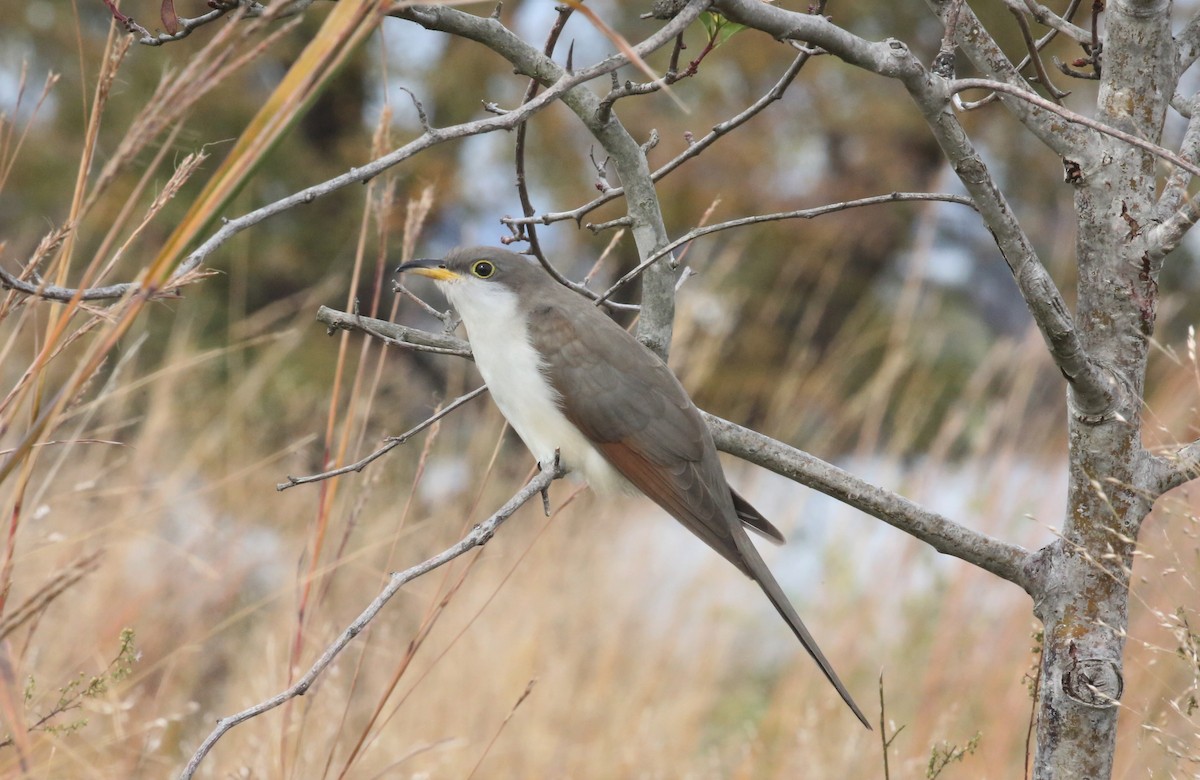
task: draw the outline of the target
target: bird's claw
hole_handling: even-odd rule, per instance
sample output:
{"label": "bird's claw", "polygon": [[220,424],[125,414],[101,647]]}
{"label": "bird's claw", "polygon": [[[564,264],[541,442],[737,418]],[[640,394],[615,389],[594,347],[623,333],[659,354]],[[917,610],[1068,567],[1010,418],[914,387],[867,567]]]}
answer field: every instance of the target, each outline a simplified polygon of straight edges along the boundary
{"label": "bird's claw", "polygon": [[[565,472],[562,466],[560,450],[556,448],[553,460],[550,467],[554,479],[561,477]],[[541,493],[544,513],[546,517],[551,517],[551,511],[548,486],[541,489]],[[538,466],[543,472],[547,470],[547,466],[539,461]]]}

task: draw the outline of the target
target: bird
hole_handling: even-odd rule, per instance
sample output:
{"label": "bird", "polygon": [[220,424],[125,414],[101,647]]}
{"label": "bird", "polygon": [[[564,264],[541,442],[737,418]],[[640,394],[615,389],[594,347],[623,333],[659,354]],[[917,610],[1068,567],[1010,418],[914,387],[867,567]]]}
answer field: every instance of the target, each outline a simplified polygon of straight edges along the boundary
{"label": "bird", "polygon": [[583,477],[597,494],[640,491],[758,585],[849,708],[869,731],[871,726],[773,576],[748,535],[747,528],[780,545],[784,535],[744,498],[729,487],[712,437],[696,405],[664,362],[587,298],[559,283],[534,259],[496,247],[476,246],[456,248],[441,258],[419,259],[400,264],[397,273],[411,272],[432,279],[462,319],[477,367],[497,407],[543,469],[558,465]]}

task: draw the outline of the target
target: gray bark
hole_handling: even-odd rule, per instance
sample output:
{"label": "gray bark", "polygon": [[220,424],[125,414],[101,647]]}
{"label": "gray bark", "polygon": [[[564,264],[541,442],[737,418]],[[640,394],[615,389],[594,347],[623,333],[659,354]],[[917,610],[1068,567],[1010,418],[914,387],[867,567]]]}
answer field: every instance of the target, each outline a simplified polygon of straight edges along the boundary
{"label": "gray bark", "polygon": [[[938,78],[917,65],[899,42],[892,41],[893,60],[879,56],[878,45],[832,33],[789,12],[744,0],[719,0],[717,5],[733,19],[782,38],[799,37],[815,41],[846,61],[903,81],[996,240],[1065,380],[1069,399],[1069,496],[1060,539],[1037,552],[1024,577],[1008,577],[1028,590],[1045,631],[1038,709],[1035,779],[1108,778],[1112,774],[1119,700],[1124,690],[1123,657],[1132,558],[1140,526],[1158,495],[1195,474],[1197,446],[1185,447],[1172,464],[1152,457],[1141,446],[1140,407],[1158,294],[1156,278],[1164,256],[1196,220],[1195,205],[1185,196],[1189,176],[1176,171],[1166,205],[1176,213],[1155,231],[1156,156],[1099,132],[1086,132],[1034,110],[1010,94],[1001,98],[1030,131],[1081,171],[1073,181],[1077,225],[1078,305],[1072,316],[961,125],[939,94]],[[1097,120],[1157,145],[1179,72],[1195,58],[1195,23],[1188,26],[1177,57],[1169,30],[1169,0],[1117,0],[1107,5]],[[977,66],[996,80],[1012,85],[1017,72],[965,6],[957,40]],[[1194,160],[1196,135],[1190,132],[1181,151]],[[931,0],[931,6],[947,19],[950,2]]]}

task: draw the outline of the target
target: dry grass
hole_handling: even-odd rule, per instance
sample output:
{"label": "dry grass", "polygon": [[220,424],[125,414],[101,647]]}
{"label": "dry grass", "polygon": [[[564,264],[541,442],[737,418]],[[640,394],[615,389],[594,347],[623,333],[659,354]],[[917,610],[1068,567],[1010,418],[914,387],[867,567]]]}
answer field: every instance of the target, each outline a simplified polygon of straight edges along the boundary
{"label": "dry grass", "polygon": [[[30,599],[53,573],[87,553],[104,552],[99,565],[8,638],[9,681],[37,680],[25,722],[46,711],[68,679],[104,670],[126,626],[135,629],[140,657],[129,676],[55,722],[89,721],[74,734],[31,732],[26,750],[0,751],[2,771],[44,777],[165,776],[177,769],[214,720],[284,688],[292,652],[305,665],[377,590],[384,575],[447,544],[515,489],[531,464],[512,440],[491,462],[503,423],[486,403],[478,403],[361,475],[346,477],[328,509],[319,486],[274,492],[283,475],[312,470],[315,395],[276,387],[298,351],[333,349],[309,322],[314,301],[298,298],[285,315],[217,352],[197,354],[185,310],[172,317],[176,331],[161,365],[134,356],[75,411],[73,437],[123,442],[51,446],[31,475],[9,603]],[[527,507],[479,556],[422,579],[400,597],[307,697],[236,729],[216,748],[203,773],[213,777],[468,777],[536,777],[881,777],[879,737],[859,729],[754,589],[642,501],[601,507],[585,492],[549,520]],[[942,776],[1006,778],[1020,776],[1030,702],[1022,677],[1032,664],[1029,605],[1022,593],[787,483],[735,467],[733,478],[789,530],[794,545],[774,553],[773,564],[858,699],[873,711],[881,668],[891,723],[905,726],[890,752],[891,777],[921,777],[933,745],[982,735],[978,751]],[[1195,510],[1183,495],[1165,503],[1149,526],[1133,621],[1120,758],[1124,777],[1187,772],[1198,746],[1193,720],[1173,712],[1166,701],[1195,688],[1196,666],[1175,655],[1180,625],[1171,619],[1176,607],[1195,605]],[[1009,429],[993,440],[996,468],[960,467],[936,459],[889,472],[886,460],[864,459],[858,467],[920,499],[1012,539],[1043,541],[1063,500],[1050,453],[1041,459],[1005,445],[1021,438]],[[342,431],[391,432],[420,417],[380,412],[381,401],[413,395],[404,355],[387,355],[374,411]],[[327,542],[316,566],[307,556],[323,523]],[[1007,349],[1016,371],[1038,345]],[[376,356],[370,351],[345,365],[374,373]],[[302,625],[296,614],[310,571],[313,577]],[[571,488],[560,482],[554,498],[562,504]],[[253,412],[267,398],[271,412]]]}
{"label": "dry grass", "polygon": [[[376,592],[387,574],[445,547],[514,491],[532,464],[487,401],[473,404],[361,474],[276,493],[277,481],[351,459],[422,418],[436,398],[404,354],[386,354],[347,336],[327,340],[311,320],[317,302],[355,285],[333,276],[253,317],[232,323],[219,347],[198,347],[201,317],[184,302],[105,310],[8,298],[0,309],[1,377],[10,399],[0,417],[7,468],[0,494],[6,527],[0,655],[0,714],[11,742],[0,749],[0,775],[48,778],[163,777],[178,771],[215,720],[285,688]],[[394,601],[307,696],[233,730],[202,766],[204,777],[749,778],[881,778],[880,734],[861,730],[753,586],[642,500],[605,506],[559,482],[552,519],[527,506],[486,548],[416,582]],[[790,483],[731,464],[732,480],[791,535],[791,546],[770,552],[772,565],[860,703],[876,713],[881,669],[887,705],[890,777],[923,777],[934,746],[980,744],[942,777],[1011,778],[1023,774],[1030,701],[1024,678],[1035,661],[1029,600],[1017,590]],[[916,357],[931,349],[939,310],[914,305],[924,292],[908,289],[904,317],[883,326],[865,308],[824,356],[800,338],[774,386],[767,429],[817,451],[849,432],[860,444],[854,469],[982,529],[1031,546],[1045,542],[1063,506],[1060,408],[1041,402],[1038,392],[1057,384],[1036,336],[992,343],[960,395],[931,411],[936,380]],[[1138,564],[1119,755],[1120,777],[1187,776],[1200,758],[1193,703],[1197,692],[1197,501],[1183,489],[1155,510]],[[1147,408],[1162,431],[1186,431],[1198,392],[1187,357],[1157,368],[1162,379]],[[392,185],[381,179],[368,192],[354,278],[371,278],[387,239],[412,247],[419,217],[400,238],[386,232]],[[720,370],[719,356],[685,306],[674,360],[689,385]],[[717,295],[735,253],[732,247],[684,296]],[[133,628],[138,656],[125,677],[113,666],[126,628]],[[455,363],[443,393],[447,399],[473,386],[469,368]],[[61,236],[46,253],[54,270],[79,267]],[[146,193],[111,232],[129,245]],[[852,359],[887,348],[888,362],[874,367]],[[80,206],[98,201],[84,179],[73,197]],[[924,457],[902,460],[918,440],[927,442]],[[892,419],[881,416],[886,398],[898,399]],[[101,251],[84,266],[104,268]],[[862,374],[858,393],[843,390]]]}

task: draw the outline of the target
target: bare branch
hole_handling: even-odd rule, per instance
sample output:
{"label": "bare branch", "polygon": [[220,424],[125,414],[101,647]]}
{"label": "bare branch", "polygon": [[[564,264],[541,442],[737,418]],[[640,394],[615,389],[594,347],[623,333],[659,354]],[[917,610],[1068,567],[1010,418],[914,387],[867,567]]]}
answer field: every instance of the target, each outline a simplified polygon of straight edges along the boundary
{"label": "bare branch", "polygon": [[[1159,249],[1163,256],[1175,247],[1186,231],[1197,220],[1195,198],[1189,198],[1188,190],[1193,178],[1191,173],[1182,168],[1176,167],[1169,174],[1156,207],[1156,216],[1160,223],[1152,229],[1146,239],[1148,246]],[[1200,113],[1193,110],[1200,101],[1200,94],[1188,99],[1179,98],[1185,105],[1189,119],[1179,150],[1180,156],[1191,161],[1200,160]],[[1174,223],[1170,228],[1166,223]]]}
{"label": "bare branch", "polygon": [[178,28],[175,32],[154,34],[131,17],[122,13],[113,0],[102,0],[112,14],[115,21],[129,33],[138,37],[138,44],[156,46],[186,38],[196,29],[212,22],[238,9],[240,3],[236,0],[212,3],[212,10],[199,16],[191,18],[176,18],[175,21]]}
{"label": "bare branch", "polygon": [[1031,560],[1031,554],[1021,547],[1000,541],[925,509],[903,497],[865,481],[816,457],[766,436],[709,414],[703,413],[719,449],[810,487],[877,518],[947,554],[975,565],[1030,592],[1032,587],[1027,566]]}
{"label": "bare branch", "polygon": [[242,18],[262,18],[273,21],[296,16],[304,12],[315,0],[292,0],[267,4],[253,0],[208,0],[209,12],[192,18],[174,17],[172,23],[176,29],[163,33],[153,33],[129,16],[120,12],[114,0],[102,0],[118,23],[130,34],[137,36],[137,43],[148,46],[159,46],[184,39],[197,29],[213,22],[235,11],[239,11]]}
{"label": "bare branch", "polygon": [[[1110,417],[1128,389],[1087,355],[1061,293],[1038,258],[1026,234],[956,116],[945,109],[949,96],[968,84],[979,87],[985,84],[1060,115],[1066,110],[1033,94],[1024,83],[1018,86],[986,79],[967,79],[950,82],[932,76],[900,41],[892,39],[876,44],[853,35],[821,19],[750,0],[717,0],[716,6],[730,19],[782,38],[811,40],[852,64],[901,81],[922,112],[945,156],[972,198],[1005,259],[1058,367],[1071,385],[1073,412],[1081,419],[1096,423]],[[1026,124],[1053,146],[1071,148],[1082,158],[1091,152],[1087,146],[1062,143],[1064,138],[1075,135],[1051,131],[1041,121]],[[966,26],[983,30],[965,4],[961,11]],[[1167,151],[1139,139],[1136,144]]]}
{"label": "bare branch", "polygon": [[[518,194],[522,207],[523,214],[528,217],[536,213],[529,194],[526,173],[526,144],[528,133],[528,122],[523,122],[517,127],[514,157],[514,164]],[[531,223],[516,231],[512,240],[527,240],[532,254],[549,274],[562,284],[571,285],[546,258],[541,248],[535,225]],[[562,5],[557,7],[558,15],[547,37],[543,52],[549,58],[552,54],[563,29],[573,11],[570,6]],[[536,96],[540,84],[537,79],[531,78],[522,101],[527,102]]]}
{"label": "bare branch", "polygon": [[305,694],[317,679],[355,637],[365,630],[390,599],[407,583],[488,542],[500,526],[522,506],[564,474],[561,470],[545,470],[538,474],[490,517],[474,527],[462,540],[438,554],[406,570],[392,574],[386,586],[356,619],[329,645],[304,676],[289,688],[262,702],[221,720],[196,751],[181,774],[179,780],[190,780],[203,760],[223,735],[240,723],[269,711],[291,699]]}
{"label": "bare branch", "polygon": [[650,266],[665,257],[675,249],[700,237],[726,230],[747,225],[792,219],[810,219],[827,214],[860,207],[899,202],[946,202],[960,204],[977,210],[973,202],[969,197],[944,193],[894,192],[888,194],[847,201],[806,209],[751,216],[697,228],[670,242],[612,284],[597,300],[604,302],[621,287],[636,278]]}
{"label": "bare branch", "polygon": [[987,79],[959,79],[948,82],[947,88],[952,94],[971,89],[988,89],[1009,94],[1034,105],[1056,114],[1066,120],[1119,140],[1170,162],[1194,175],[1200,175],[1200,165],[1184,159],[1174,152],[1159,145],[1068,109],[1028,91],[1008,84]]}
{"label": "bare branch", "polygon": [[418,349],[427,348],[439,353],[471,358],[470,344],[451,335],[434,333],[356,314],[344,312],[324,306],[319,306],[316,319],[332,328],[350,331],[364,332],[388,343],[408,345]]}
{"label": "bare branch", "polygon": [[[1009,86],[1012,91],[1034,94],[1018,66],[1014,66],[968,4],[963,3],[958,13],[958,43],[975,67]],[[1011,100],[1003,100],[1006,107],[1044,144],[1061,155],[1069,156],[1078,150],[1079,146],[1087,142],[1086,134],[1074,129],[1068,129],[1065,133],[1058,123],[1037,109],[1037,104],[1027,105]],[[928,4],[946,21],[954,11],[954,0],[927,0]],[[1006,4],[1017,13],[1027,13],[1018,0],[1006,0]],[[1047,77],[1045,82],[1052,93],[1054,89]],[[1086,36],[1087,32],[1074,28]],[[997,90],[1002,96],[1007,91]]]}
{"label": "bare branch", "polygon": [[1200,10],[1191,16],[1182,30],[1175,36],[1176,50],[1176,76],[1177,80],[1200,56]]}
{"label": "bare branch", "polygon": [[[598,101],[589,90],[575,90],[580,84],[617,69],[626,63],[624,55],[614,55],[590,67],[568,74],[552,64],[556,78],[542,81],[551,85],[541,95],[504,114],[444,128],[429,128],[420,136],[390,153],[359,167],[225,222],[218,230],[185,258],[162,287],[174,288],[210,255],[236,234],[282,212],[309,203],[349,185],[364,182],[427,149],[445,142],[492,131],[512,129],[538,111],[559,99],[572,104],[571,95],[585,94]],[[632,47],[637,54],[643,55],[671,41],[679,30],[698,15],[700,0],[693,0],[693,14],[682,14],[645,41]],[[139,281],[96,288],[103,293],[92,291],[88,300],[120,297],[142,287]],[[460,12],[454,12],[483,24],[489,22]],[[416,14],[421,8],[409,7],[405,12]],[[158,290],[145,290],[147,294],[156,295]],[[56,291],[65,295],[65,288]],[[537,56],[547,59],[534,49]],[[636,150],[638,144],[630,139]]]}
{"label": "bare branch", "polygon": [[[1069,92],[1058,89],[1050,79],[1041,59],[1038,43],[1034,39],[1024,14],[1014,9],[1013,14],[1016,19],[1028,52],[1026,60],[1032,62],[1037,76],[1037,81],[1042,84],[1054,102],[1061,103],[1061,98],[1067,96]],[[1017,66],[1018,73],[1021,68]]]}
{"label": "bare branch", "polygon": [[1039,23],[1071,38],[1080,44],[1091,44],[1092,36],[1090,32],[1071,23],[1067,18],[1063,18],[1044,6],[1032,0],[1023,0],[1019,2],[1015,0],[1003,0],[1012,10],[1023,13],[1027,12]]}
{"label": "bare branch", "polygon": [[[299,485],[312,483],[353,472],[361,472],[365,467],[460,407],[484,394],[487,390],[486,384],[459,397],[416,426],[398,436],[388,437],[384,445],[360,460],[339,468],[304,477],[287,476],[287,481],[276,485],[277,491],[282,491]],[[372,333],[364,327],[363,332]]]}
{"label": "bare branch", "polygon": [[[880,75],[901,80],[914,97],[931,98],[936,83],[901,41],[895,39],[873,42],[852,34],[821,17],[787,10],[774,5],[753,0],[715,0],[714,7],[730,20],[769,34],[781,40],[804,41],[817,45],[848,63]],[[1030,87],[1009,61],[1004,53],[986,33],[985,28],[965,2],[959,10],[959,44],[978,68],[1010,83],[1013,88],[1031,92]],[[1063,154],[1084,148],[1085,136],[1078,132],[1054,127],[1055,123],[1038,111],[1017,101],[1009,101],[1005,104],[1043,143]],[[943,19],[956,7],[956,0],[926,0]]]}
{"label": "bare branch", "polygon": [[[772,103],[779,100],[804,65],[814,54],[807,51],[799,54],[772,88],[742,112],[714,126],[710,132],[699,140],[690,140],[688,147],[673,159],[651,174],[651,181],[658,182],[687,161],[697,156],[719,139],[755,116]],[[523,219],[503,219],[504,224],[515,225],[535,222],[546,224],[570,219],[579,222],[590,212],[624,194],[624,187],[617,187],[609,190],[599,197],[571,211],[547,213],[537,217],[529,216]]]}
{"label": "bare branch", "polygon": [[[1125,398],[1127,389],[1111,371],[1099,365],[1086,352],[1066,303],[1040,259],[1004,196],[955,115],[940,109],[941,103],[935,96],[912,91],[920,84],[914,81],[910,88],[946,157],[973,199],[986,225],[992,234],[1045,341],[1052,358],[1070,385],[1072,411],[1081,419],[1096,423],[1108,419]],[[1036,100],[1057,111],[1066,111],[1049,101],[1009,85],[983,79],[966,79],[949,82],[948,87],[955,92],[965,84],[988,83],[1001,92],[1019,93],[1022,99]]]}
{"label": "bare branch", "polygon": [[56,302],[110,300],[122,297],[138,287],[137,283],[124,283],[84,289],[62,287],[45,283],[38,278],[33,281],[22,279],[0,268],[0,287]]}
{"label": "bare branch", "polygon": [[1155,495],[1159,495],[1200,477],[1200,439],[1181,448],[1169,456],[1155,456],[1151,462],[1150,472],[1152,481],[1151,490]]}
{"label": "bare branch", "polygon": [[[1020,73],[1030,64],[1033,57],[1038,56],[1043,49],[1059,35],[1058,31],[1052,29],[1035,42],[1034,51],[1024,57],[1014,68]],[[992,93],[977,101],[965,102],[960,106],[965,110],[975,109],[999,99],[999,94]],[[1070,0],[1067,8],[1064,12],[1062,17],[1070,21],[1073,17],[1081,1],[1081,0]]]}

